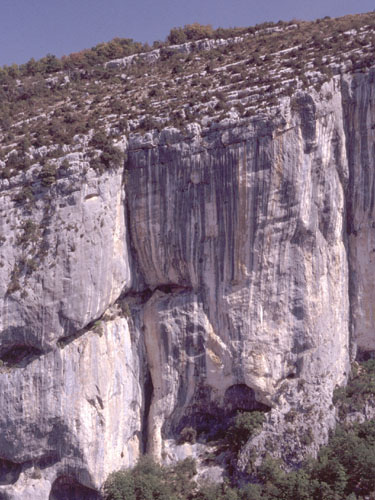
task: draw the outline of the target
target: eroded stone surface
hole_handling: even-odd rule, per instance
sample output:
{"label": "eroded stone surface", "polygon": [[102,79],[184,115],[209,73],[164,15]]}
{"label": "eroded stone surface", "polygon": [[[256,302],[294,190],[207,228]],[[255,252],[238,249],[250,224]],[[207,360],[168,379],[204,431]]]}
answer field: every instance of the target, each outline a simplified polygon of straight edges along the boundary
{"label": "eroded stone surface", "polygon": [[[9,186],[2,195],[1,291],[0,398],[0,454],[5,472],[0,478],[0,493],[6,498],[18,500],[31,497],[46,500],[61,487],[83,492],[98,490],[110,471],[133,465],[144,448],[165,463],[187,456],[201,457],[205,444],[177,443],[183,427],[195,427],[201,440],[209,434],[210,422],[226,421],[237,409],[268,411],[263,429],[240,453],[239,466],[245,471],[255,448],[261,457],[266,451],[295,464],[325,441],[336,420],[331,397],[335,386],[344,383],[349,371],[350,345],[374,351],[372,296],[374,121],[374,73],[349,77],[335,77],[318,95],[314,91],[282,100],[279,117],[271,121],[266,115],[245,122],[234,116],[206,131],[191,123],[184,132],[171,128],[130,138],[125,172],[79,173],[86,165],[79,157],[68,176],[58,180],[49,200],[45,187],[33,204],[21,204],[13,199],[20,187]],[[25,264],[31,254],[38,265]],[[210,476],[222,476],[221,467]],[[21,289],[13,290],[16,277]]]}
{"label": "eroded stone surface", "polygon": [[351,182],[349,187],[348,206],[348,233],[350,253],[350,264],[351,294],[353,333],[354,339],[360,349],[367,351],[375,351],[375,321],[373,299],[375,290],[374,269],[375,247],[374,200],[375,186],[374,168],[375,154],[374,146],[375,140],[375,108],[374,104],[375,88],[375,72],[371,71],[368,75],[357,75],[352,79],[346,81],[343,90],[343,95],[347,112],[346,123],[348,160],[351,173]]}
{"label": "eroded stone surface", "polygon": [[[227,388],[240,383],[252,389],[258,402],[280,411],[277,395],[280,384],[288,377],[303,379],[314,393],[323,379],[320,411],[327,412],[334,386],[343,382],[348,369],[349,314],[347,252],[343,235],[345,231],[345,190],[348,178],[340,87],[337,79],[326,90],[327,98],[321,101],[305,95],[299,95],[293,103],[294,111],[286,109],[278,122],[260,120],[248,125],[216,130],[202,137],[197,135],[183,142],[172,130],[165,136],[149,137],[148,147],[130,144],[129,181],[129,204],[132,241],[143,276],[150,288],[181,286],[193,291],[168,297],[156,291],[145,308],[145,338],[154,386],[154,397],[150,414],[150,449],[158,458],[162,456],[161,426],[165,435],[178,427],[178,420],[189,411],[189,402],[204,413],[207,402],[199,395],[203,388],[208,391],[210,404],[221,405]],[[315,447],[327,438],[327,433],[316,432]],[[298,405],[298,392],[288,402],[293,406]]]}
{"label": "eroded stone surface", "polygon": [[26,493],[35,482],[35,475],[29,473],[33,466],[38,467],[38,474],[52,483],[59,476],[66,475],[85,486],[97,490],[111,471],[134,465],[142,449],[141,425],[143,412],[142,365],[143,355],[137,332],[129,327],[126,319],[119,318],[102,322],[92,331],[88,331],[70,343],[32,361],[24,368],[1,368],[0,381],[1,429],[0,447],[2,457],[22,465],[25,472],[9,481],[14,492],[14,498],[26,498]]}
{"label": "eroded stone surface", "polygon": [[84,161],[72,162],[70,175],[57,181],[50,191],[41,185],[33,203],[18,203],[13,200],[22,187],[18,187],[2,192],[0,207],[1,214],[0,231],[3,238],[0,250],[0,310],[1,352],[18,345],[30,345],[45,352],[54,347],[59,338],[71,335],[99,317],[118,297],[123,290],[130,287],[131,278],[124,220],[124,196],[122,186],[122,171],[106,173],[99,177],[93,171],[83,172],[88,166]]}

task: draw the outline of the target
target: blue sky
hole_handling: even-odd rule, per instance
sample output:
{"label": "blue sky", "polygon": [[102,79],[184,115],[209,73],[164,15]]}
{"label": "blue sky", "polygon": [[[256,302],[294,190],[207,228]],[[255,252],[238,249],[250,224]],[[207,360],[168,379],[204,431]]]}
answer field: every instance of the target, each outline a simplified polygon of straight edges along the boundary
{"label": "blue sky", "polygon": [[32,57],[36,59],[50,53],[59,56],[91,47],[103,41],[108,41],[116,36],[133,38],[134,40],[151,43],[155,40],[164,40],[172,27],[197,22],[204,24],[211,24],[215,27],[248,26],[268,20],[276,21],[296,18],[309,20],[327,16],[336,17],[351,13],[359,13],[374,10],[375,6],[374,0],[179,0],[0,0],[0,65],[25,62]]}

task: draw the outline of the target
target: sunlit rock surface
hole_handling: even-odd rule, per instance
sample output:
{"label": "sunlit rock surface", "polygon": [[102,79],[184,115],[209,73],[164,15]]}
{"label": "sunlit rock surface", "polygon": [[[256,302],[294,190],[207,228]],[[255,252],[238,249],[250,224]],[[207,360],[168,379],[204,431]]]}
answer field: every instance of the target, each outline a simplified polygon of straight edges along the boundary
{"label": "sunlit rock surface", "polygon": [[[334,78],[320,93],[301,93],[282,101],[278,118],[272,120],[265,115],[244,122],[234,117],[206,130],[192,123],[182,132],[172,128],[130,138],[124,170],[97,175],[78,161],[75,169],[57,183],[49,200],[42,188],[40,198],[31,206],[14,201],[12,187],[3,190],[1,222],[6,239],[0,249],[4,263],[1,272],[0,417],[0,497],[11,499],[94,498],[110,471],[133,465],[145,450],[166,463],[190,455],[199,457],[212,426],[225,421],[237,410],[259,410],[267,413],[263,430],[240,451],[239,467],[245,471],[256,450],[259,459],[267,452],[295,464],[325,442],[336,419],[331,397],[335,386],[345,383],[357,346],[362,352],[375,350],[373,298],[374,218],[374,72],[368,74]],[[45,249],[34,270],[15,270],[17,263],[45,240]],[[198,444],[180,443],[181,430],[191,427],[198,433]],[[28,226],[31,236],[25,241],[25,220],[31,220],[37,227]]]}

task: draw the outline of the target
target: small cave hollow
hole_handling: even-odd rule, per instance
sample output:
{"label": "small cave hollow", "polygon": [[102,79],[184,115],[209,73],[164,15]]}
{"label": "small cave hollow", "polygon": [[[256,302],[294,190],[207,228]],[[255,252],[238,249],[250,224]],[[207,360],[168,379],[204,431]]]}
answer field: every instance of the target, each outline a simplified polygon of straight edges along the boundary
{"label": "small cave hollow", "polygon": [[0,360],[2,364],[8,367],[24,367],[42,354],[42,351],[32,346],[28,345],[21,344],[17,344],[7,348],[0,353]]}
{"label": "small cave hollow", "polygon": [[245,384],[237,384],[228,388],[225,393],[223,402],[220,406],[214,402],[210,401],[210,391],[205,396],[201,391],[200,396],[191,407],[187,410],[174,429],[174,433],[177,439],[178,444],[182,444],[186,441],[192,443],[196,440],[202,442],[206,442],[224,439],[237,412],[251,412],[258,411],[266,413],[272,408],[257,401],[255,395],[255,391]]}
{"label": "small cave hollow", "polygon": [[40,458],[36,461],[36,465],[41,469],[45,469],[50,467],[56,464],[59,460],[59,459],[58,455],[52,455],[54,454],[50,455],[45,455]]}
{"label": "small cave hollow", "polygon": [[74,479],[68,476],[59,476],[54,482],[49,496],[49,500],[99,500],[100,498],[99,493],[92,489],[87,487],[80,484]]}
{"label": "small cave hollow", "polygon": [[18,479],[22,469],[22,465],[11,461],[0,458],[0,485],[8,485],[16,483]]}
{"label": "small cave hollow", "polygon": [[364,362],[375,359],[375,351],[373,350],[366,350],[359,348],[358,349],[356,359],[357,362]]}
{"label": "small cave hollow", "polygon": [[224,407],[227,413],[233,413],[237,411],[259,411],[268,412],[270,409],[270,407],[259,402],[256,399],[254,390],[249,387],[245,384],[237,384],[229,387],[226,391],[224,397]]}

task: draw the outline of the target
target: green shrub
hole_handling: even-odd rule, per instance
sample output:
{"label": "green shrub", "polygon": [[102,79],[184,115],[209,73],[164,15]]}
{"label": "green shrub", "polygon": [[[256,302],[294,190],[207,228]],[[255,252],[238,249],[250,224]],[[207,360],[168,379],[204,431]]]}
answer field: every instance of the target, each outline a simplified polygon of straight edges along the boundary
{"label": "green shrub", "polygon": [[100,159],[103,165],[107,168],[116,167],[120,166],[122,161],[123,161],[123,153],[117,148],[111,144],[107,144],[104,148],[102,153],[100,157]]}
{"label": "green shrub", "polygon": [[258,429],[260,429],[264,422],[265,418],[264,413],[257,411],[251,412],[238,412],[227,432],[226,439],[229,445],[233,450],[238,451]]}
{"label": "green shrub", "polygon": [[124,159],[124,156],[120,149],[116,148],[112,143],[112,141],[102,129],[94,134],[90,141],[90,145],[96,149],[100,149],[102,151],[99,156],[100,157],[95,157],[91,160],[90,165],[91,167],[99,172],[103,172],[107,169],[118,167],[121,165]]}
{"label": "green shrub", "polygon": [[17,203],[22,204],[28,201],[33,201],[34,197],[34,195],[31,187],[29,186],[23,186],[20,191],[19,191],[14,195],[13,200]]}
{"label": "green shrub", "polygon": [[94,147],[95,149],[99,149],[103,150],[104,148],[108,143],[109,139],[107,135],[104,131],[105,130],[97,130],[93,135],[89,143],[89,145]]}
{"label": "green shrub", "polygon": [[353,364],[351,373],[346,387],[342,387],[336,388],[333,394],[333,404],[337,405],[341,417],[344,417],[346,414],[354,409],[360,410],[364,402],[369,398],[375,396],[375,360],[369,360],[359,364],[357,363]]}
{"label": "green shrub", "polygon": [[135,492],[135,488],[134,479],[131,471],[119,471],[111,474],[108,478],[104,486],[105,498],[107,500],[137,500]]}
{"label": "green shrub", "polygon": [[180,444],[182,444],[186,442],[193,444],[196,442],[197,433],[195,429],[191,427],[185,427],[181,430],[178,442]]}
{"label": "green shrub", "polygon": [[182,44],[186,42],[187,41],[187,37],[185,32],[184,32],[183,28],[179,27],[181,28],[172,28],[167,38],[167,41],[171,44]]}
{"label": "green shrub", "polygon": [[50,186],[56,182],[57,167],[55,163],[50,162],[46,162],[43,166],[39,175],[40,178],[42,182],[42,185],[47,187]]}
{"label": "green shrub", "polygon": [[[246,484],[239,489],[225,481],[221,484],[204,486],[198,489],[192,479],[196,472],[195,463],[190,458],[171,467],[162,467],[155,464],[147,458],[142,459],[134,469],[111,474],[104,485],[105,500],[150,500],[154,499],[165,500],[250,500],[353,500],[371,496],[375,490],[375,420],[360,424],[355,424],[351,427],[338,427],[327,446],[322,448],[316,460],[310,459],[298,470],[287,473],[282,468],[282,462],[267,456],[256,470],[258,484]],[[237,420],[237,415],[236,420],[241,429],[243,417]],[[246,428],[254,426],[248,424],[245,418]]]}
{"label": "green shrub", "polygon": [[211,25],[202,25],[198,23],[195,23],[187,25],[183,27],[176,28],[172,28],[166,40],[171,44],[180,44],[184,43],[188,41],[195,41],[206,38],[211,38],[214,34],[214,32]]}
{"label": "green shrub", "polygon": [[193,490],[195,485],[191,480],[196,472],[195,467],[195,462],[191,459],[187,459],[177,464],[173,467],[163,467],[153,462],[149,457],[143,457],[133,469],[115,472],[110,475],[104,485],[104,492],[105,500],[150,500],[154,499],[163,500],[178,500],[186,497]]}
{"label": "green shrub", "polygon": [[38,225],[31,219],[26,219],[21,225],[21,227],[22,233],[18,235],[17,240],[16,240],[18,245],[24,245],[28,243],[33,242],[35,243],[38,239],[39,234],[38,231]]}

